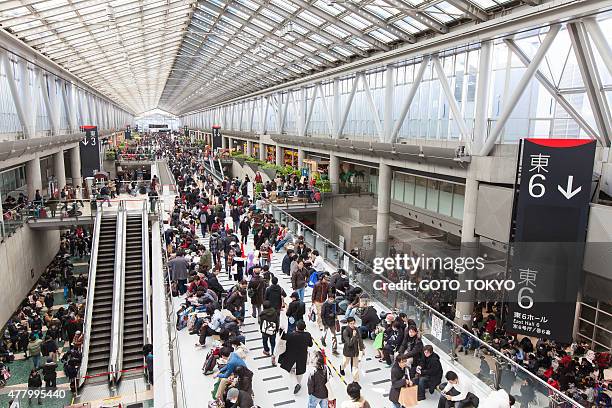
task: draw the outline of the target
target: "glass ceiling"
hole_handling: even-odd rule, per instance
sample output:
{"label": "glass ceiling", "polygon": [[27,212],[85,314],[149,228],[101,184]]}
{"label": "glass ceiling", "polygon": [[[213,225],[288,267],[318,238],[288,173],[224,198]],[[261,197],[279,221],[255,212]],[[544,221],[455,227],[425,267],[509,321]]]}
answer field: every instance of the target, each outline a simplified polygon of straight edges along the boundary
{"label": "glass ceiling", "polygon": [[399,44],[416,42],[423,32],[446,33],[448,25],[461,21],[485,21],[496,7],[516,0],[189,0],[9,0],[0,2],[0,25],[66,68],[103,93],[137,113],[159,108],[178,114],[245,94],[390,49]]}

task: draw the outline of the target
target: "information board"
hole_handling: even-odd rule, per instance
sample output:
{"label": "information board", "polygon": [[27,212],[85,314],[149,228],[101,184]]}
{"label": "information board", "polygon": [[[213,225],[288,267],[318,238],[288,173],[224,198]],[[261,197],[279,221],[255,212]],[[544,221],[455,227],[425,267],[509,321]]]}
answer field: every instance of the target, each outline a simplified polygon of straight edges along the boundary
{"label": "information board", "polygon": [[93,177],[96,172],[100,170],[100,154],[99,141],[97,129],[97,126],[81,126],[80,130],[85,133],[85,137],[81,140],[80,145],[81,173],[82,177]]}
{"label": "information board", "polygon": [[546,338],[566,343],[571,342],[577,296],[582,280],[582,267],[596,142],[592,140],[578,139],[526,139],[521,143],[520,164],[517,168],[517,179],[521,181],[515,194],[514,209],[514,234],[512,238],[510,274],[516,285],[515,290],[510,293],[509,314],[506,320],[506,329],[511,332]]}
{"label": "information board", "polygon": [[212,128],[212,143],[213,151],[217,151],[217,149],[221,149],[222,147],[222,142],[221,127],[218,125],[214,125]]}

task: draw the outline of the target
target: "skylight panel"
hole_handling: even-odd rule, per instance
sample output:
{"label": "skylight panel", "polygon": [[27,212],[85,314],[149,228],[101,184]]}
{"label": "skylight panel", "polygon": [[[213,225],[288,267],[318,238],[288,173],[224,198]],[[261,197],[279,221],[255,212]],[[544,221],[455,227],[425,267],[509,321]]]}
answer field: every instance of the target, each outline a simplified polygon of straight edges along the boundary
{"label": "skylight panel", "polygon": [[417,20],[410,17],[407,17],[403,19],[403,20],[410,24],[414,26],[420,31],[424,31],[428,29],[428,27]]}
{"label": "skylight panel", "polygon": [[325,31],[332,34],[340,39],[343,39],[349,36],[349,33],[338,27],[333,25],[330,25],[326,27],[325,26],[324,31]]}
{"label": "skylight panel", "polygon": [[300,13],[297,16],[302,19],[312,24],[317,25],[322,25],[324,22],[324,20],[305,10]]}
{"label": "skylight panel", "polygon": [[250,0],[238,0],[239,3],[253,10],[257,10],[259,7],[260,6],[256,3]]}
{"label": "skylight panel", "polygon": [[383,19],[386,19],[393,16],[394,15],[399,13],[399,10],[395,9],[391,9],[386,7],[385,8],[375,5],[368,5],[364,7],[374,14]]}
{"label": "skylight panel", "polygon": [[366,22],[365,21],[354,14],[350,14],[343,17],[342,18],[343,22],[344,21],[353,27],[354,27],[360,30],[364,30],[365,28],[369,27],[370,24]]}
{"label": "skylight panel", "polygon": [[410,18],[404,18],[404,20],[399,20],[394,22],[393,25],[401,29],[406,32],[413,34],[415,34],[421,31],[414,26],[405,22]]}
{"label": "skylight panel", "polygon": [[336,16],[344,12],[344,9],[338,7],[337,5],[333,4],[329,4],[324,1],[320,0],[317,0],[313,5],[317,8],[323,11],[332,16]]}
{"label": "skylight panel", "polygon": [[275,28],[267,24],[261,20],[256,18],[252,18],[251,21],[254,24],[263,29],[267,31],[271,31]]}
{"label": "skylight panel", "polygon": [[371,48],[370,44],[366,42],[359,38],[353,38],[347,42],[361,49],[366,50],[370,49]]}
{"label": "skylight panel", "polygon": [[393,35],[386,31],[386,30],[379,29],[368,33],[371,36],[380,41],[387,43],[399,40],[398,39],[398,37],[393,36]]}
{"label": "skylight panel", "polygon": [[304,54],[292,48],[288,47],[287,46],[286,51],[289,53],[293,55],[301,58],[304,57]]}
{"label": "skylight panel", "polygon": [[317,50],[318,49],[305,42],[299,42],[296,44],[303,48],[311,52],[313,52]]}
{"label": "skylight panel", "polygon": [[330,49],[344,56],[349,57],[355,55],[352,52],[340,46],[335,46]]}
{"label": "skylight panel", "polygon": [[284,20],[284,18],[276,13],[270,10],[266,9],[260,9],[259,13],[268,18],[278,23],[282,23]]}
{"label": "skylight panel", "polygon": [[33,7],[38,11],[43,11],[59,7],[66,6],[69,4],[66,0],[48,0],[50,1],[46,1],[39,3],[34,4]]}
{"label": "skylight panel", "polygon": [[235,8],[230,6],[226,10],[235,15],[243,19],[244,20],[248,20],[250,17],[250,15],[239,10]]}
{"label": "skylight panel", "polygon": [[497,2],[492,0],[469,0],[473,3],[480,7],[485,9],[494,7],[498,5],[500,4],[498,3],[505,3],[506,1]]}
{"label": "skylight panel", "polygon": [[286,11],[291,12],[289,13],[293,13],[300,8],[293,5],[293,4],[287,1],[283,0],[271,0],[271,3],[276,5]]}

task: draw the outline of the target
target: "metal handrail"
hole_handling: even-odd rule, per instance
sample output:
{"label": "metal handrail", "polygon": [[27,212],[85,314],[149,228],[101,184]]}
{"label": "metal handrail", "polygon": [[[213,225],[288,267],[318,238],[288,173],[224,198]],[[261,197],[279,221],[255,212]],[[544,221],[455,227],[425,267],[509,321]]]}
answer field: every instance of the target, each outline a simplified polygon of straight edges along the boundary
{"label": "metal handrail", "polygon": [[142,214],[142,258],[143,280],[143,328],[145,344],[152,344],[151,329],[152,325],[151,321],[150,304],[150,292],[151,270],[149,260],[149,254],[150,250],[149,245],[149,225],[148,204],[148,200],[144,200]]}
{"label": "metal handrail", "polygon": [[93,240],[88,275],[87,297],[85,309],[84,338],[82,349],[82,356],[81,365],[79,371],[79,377],[80,379],[77,385],[79,387],[83,385],[87,371],[88,360],[91,329],[96,277],[97,262],[100,234],[101,222],[104,208],[100,207],[97,212],[93,232]]}
{"label": "metal handrail", "polygon": [[[178,408],[184,405],[179,404],[179,398],[178,394],[180,390],[181,401],[186,401],[184,382],[182,378],[182,371],[180,366],[181,358],[180,348],[176,345],[178,338],[176,327],[174,323],[176,312],[172,299],[170,273],[168,267],[168,257],[167,250],[164,239],[163,223],[161,221],[159,224],[162,252],[163,267],[162,269],[163,279],[166,288],[165,293],[168,315],[166,316],[169,336],[169,343],[174,345],[170,351],[171,353],[176,353],[176,358],[179,363],[179,368],[175,367],[174,361],[171,357],[171,365],[174,381],[173,386],[175,394],[175,403]],[[158,200],[158,210],[161,218],[163,214],[162,202]]]}
{"label": "metal handrail", "polygon": [[113,287],[113,301],[111,321],[111,335],[110,356],[108,368],[110,375],[110,383],[116,385],[118,382],[121,374],[123,349],[123,311],[125,291],[124,286],[125,278],[126,216],[125,203],[121,200],[117,214],[117,220],[115,252],[114,280]]}
{"label": "metal handrail", "polygon": [[[410,297],[417,306],[427,310],[435,315],[459,334],[464,334],[478,342],[475,344],[481,344],[496,358],[505,363],[510,365],[515,369],[543,386],[549,391],[549,395],[553,395],[562,399],[564,402],[573,404],[574,407],[584,408],[583,406],[570,397],[564,394],[544,381],[491,346],[470,332],[464,329],[448,318],[407,291],[406,290],[405,294]],[[342,254],[374,275],[375,274],[370,266],[352,255],[298,220],[287,212],[268,201],[267,203],[270,209],[272,208],[284,214],[294,222],[301,226],[302,230],[309,230],[315,238],[322,239],[328,246],[333,247]],[[382,275],[377,275],[380,279],[390,283],[394,283]],[[361,288],[371,295],[365,288]],[[271,209],[269,213],[273,213]]]}

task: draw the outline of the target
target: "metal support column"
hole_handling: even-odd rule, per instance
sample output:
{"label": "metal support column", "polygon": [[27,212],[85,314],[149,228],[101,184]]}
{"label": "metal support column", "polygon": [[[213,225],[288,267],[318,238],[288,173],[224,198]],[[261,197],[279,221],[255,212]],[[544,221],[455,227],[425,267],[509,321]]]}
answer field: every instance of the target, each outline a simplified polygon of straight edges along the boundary
{"label": "metal support column", "polygon": [[283,166],[284,164],[284,158],[283,156],[284,150],[281,146],[277,145],[276,144],[275,155],[275,161],[277,166]]}
{"label": "metal support column", "polygon": [[386,67],[385,78],[385,100],[383,116],[383,120],[384,134],[383,141],[390,142],[394,124],[393,121],[394,99],[395,81],[395,66],[390,65]]}
{"label": "metal support column", "polygon": [[246,151],[245,153],[246,155],[251,157],[253,154],[253,142],[249,140],[247,140],[246,145]]}
{"label": "metal support column", "polygon": [[298,148],[297,155],[297,166],[300,170],[303,167],[304,163],[305,156],[305,152],[304,149],[300,148]]}
{"label": "metal support column", "polygon": [[331,186],[331,191],[333,194],[337,194],[339,189],[339,176],[340,172],[339,157],[331,152],[330,153],[330,158],[329,165],[328,176]]}
{"label": "metal support column", "polygon": [[70,160],[72,180],[72,186],[82,186],[82,182],[83,182],[81,173],[80,152],[80,145],[70,149]]}
{"label": "metal support column", "polygon": [[491,81],[493,45],[492,41],[483,41],[481,44],[478,73],[476,88],[475,115],[474,132],[472,138],[471,146],[468,150],[473,154],[480,151],[486,139],[487,126],[488,122],[490,86]]}
{"label": "metal support column", "polygon": [[42,195],[42,178],[40,164],[40,158],[37,153],[36,157],[26,162],[26,173],[27,193],[30,200],[34,199],[36,190]]}
{"label": "metal support column", "polygon": [[61,150],[53,155],[54,169],[55,176],[57,180],[57,189],[62,190],[66,185],[65,165],[64,162],[64,154],[63,149],[59,149]]}
{"label": "metal support column", "polygon": [[388,256],[389,242],[390,207],[391,199],[391,191],[392,171],[390,166],[381,159],[379,167],[378,192],[376,238],[376,257],[384,257]]}

